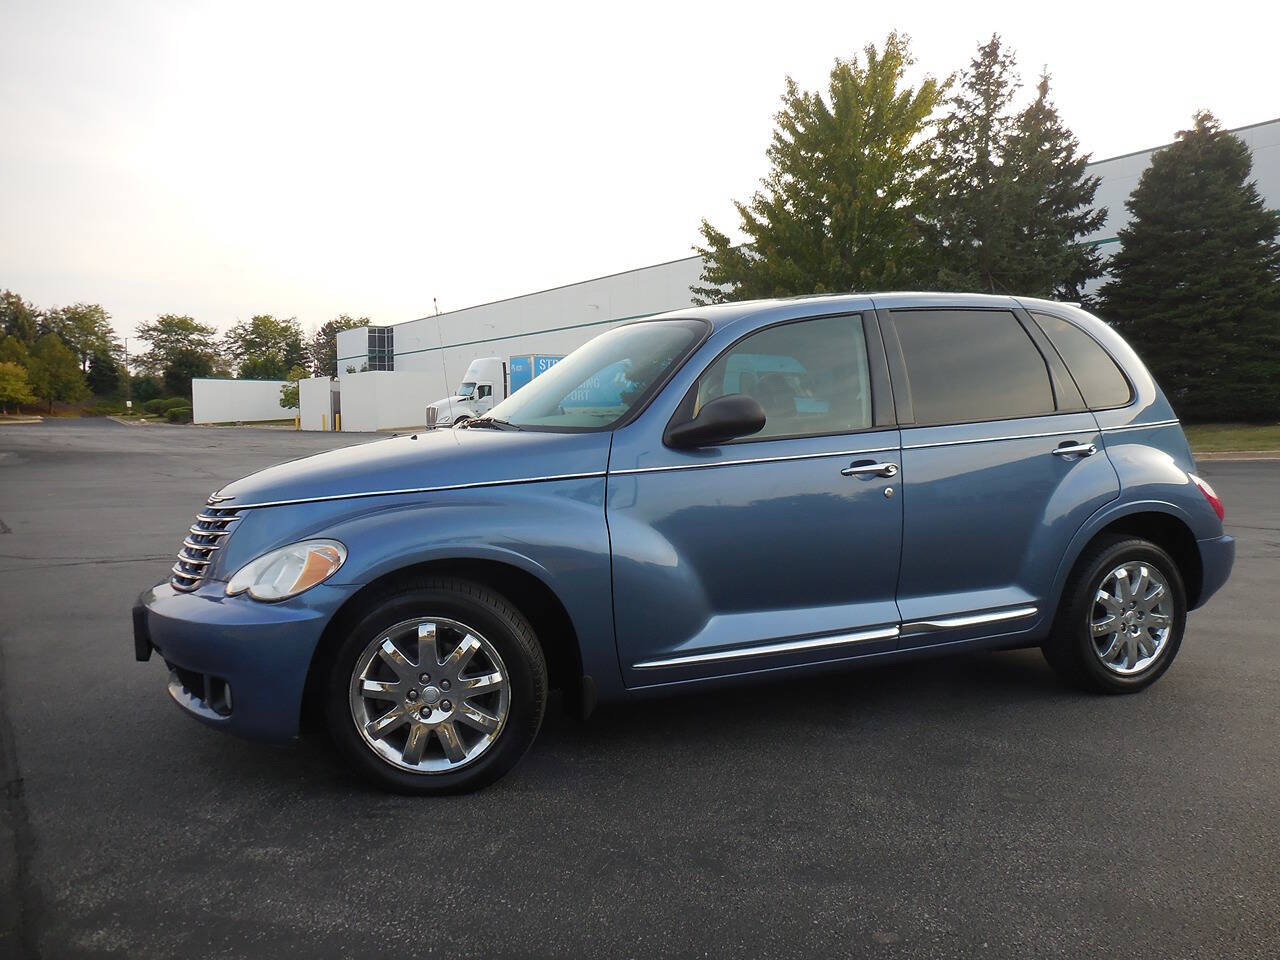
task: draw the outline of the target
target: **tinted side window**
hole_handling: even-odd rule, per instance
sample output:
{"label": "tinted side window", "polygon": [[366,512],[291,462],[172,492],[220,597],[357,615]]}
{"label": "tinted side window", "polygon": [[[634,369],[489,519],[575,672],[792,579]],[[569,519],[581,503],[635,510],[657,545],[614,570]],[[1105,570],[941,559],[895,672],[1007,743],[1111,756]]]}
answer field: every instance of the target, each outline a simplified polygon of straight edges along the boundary
{"label": "tinted side window", "polygon": [[916,423],[923,425],[1005,419],[1054,413],[1054,400],[1047,367],[1038,349],[1013,314],[1005,311],[929,310],[893,312],[892,319],[904,354]]}
{"label": "tinted side window", "polygon": [[1122,406],[1130,402],[1131,394],[1129,384],[1113,358],[1089,335],[1071,323],[1050,315],[1035,313],[1034,317],[1068,367],[1088,406],[1095,409]]}
{"label": "tinted side window", "polygon": [[760,402],[767,416],[764,428],[749,439],[843,433],[866,429],[873,424],[866,344],[860,315],[829,317],[789,323],[769,328],[745,338],[716,360],[701,377],[696,388],[694,415],[710,398],[743,392]]}

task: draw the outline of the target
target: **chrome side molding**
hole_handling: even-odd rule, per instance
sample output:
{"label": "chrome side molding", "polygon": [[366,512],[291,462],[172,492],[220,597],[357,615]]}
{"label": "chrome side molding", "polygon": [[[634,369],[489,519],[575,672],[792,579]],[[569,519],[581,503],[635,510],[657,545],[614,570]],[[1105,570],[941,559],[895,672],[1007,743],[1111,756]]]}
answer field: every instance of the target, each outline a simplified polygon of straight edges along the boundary
{"label": "chrome side molding", "polygon": [[905,623],[900,626],[890,626],[753,646],[736,648],[643,661],[634,664],[632,669],[648,669],[680,666],[798,652],[816,649],[849,645],[876,640],[894,639],[903,634],[932,632],[1022,619],[1034,616],[1039,610],[1034,606],[1023,606],[994,611]]}
{"label": "chrome side molding", "polygon": [[904,623],[901,627],[902,633],[912,633],[931,632],[996,623],[1030,617],[1039,612],[1036,606],[1023,606],[1008,609]]}
{"label": "chrome side molding", "polygon": [[899,635],[899,627],[887,627],[794,640],[749,647],[745,647],[645,661],[634,664],[634,669],[645,669],[678,666],[779,654],[854,644],[875,640],[894,639]]}

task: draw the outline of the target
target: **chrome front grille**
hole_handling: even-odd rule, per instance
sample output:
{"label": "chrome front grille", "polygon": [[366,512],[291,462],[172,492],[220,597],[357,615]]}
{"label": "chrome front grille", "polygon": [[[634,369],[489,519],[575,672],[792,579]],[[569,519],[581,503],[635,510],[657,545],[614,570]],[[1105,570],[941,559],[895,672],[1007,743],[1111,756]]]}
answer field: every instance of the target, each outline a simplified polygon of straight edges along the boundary
{"label": "chrome front grille", "polygon": [[177,562],[173,565],[170,583],[176,590],[190,591],[196,589],[204,578],[206,571],[223,541],[232,531],[234,523],[239,519],[236,509],[215,506],[216,500],[212,497],[205,509],[197,515],[196,522],[190,528],[177,555]]}
{"label": "chrome front grille", "polygon": [[438,410],[434,407],[430,406],[426,408],[426,426],[431,429],[436,427],[438,416]]}

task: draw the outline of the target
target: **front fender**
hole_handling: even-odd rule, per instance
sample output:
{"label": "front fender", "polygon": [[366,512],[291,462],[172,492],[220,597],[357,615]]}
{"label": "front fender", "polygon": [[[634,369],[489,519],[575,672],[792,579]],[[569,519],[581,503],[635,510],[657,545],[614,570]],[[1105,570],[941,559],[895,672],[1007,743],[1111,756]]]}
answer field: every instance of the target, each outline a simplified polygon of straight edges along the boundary
{"label": "front fender", "polygon": [[339,540],[347,547],[348,559],[335,578],[335,586],[363,587],[395,571],[423,563],[453,560],[485,560],[511,565],[537,578],[556,595],[565,608],[576,632],[583,669],[595,679],[602,697],[622,688],[614,642],[608,537],[604,514],[604,478],[596,477],[434,493],[421,499],[372,506],[365,512],[341,516],[313,534]]}

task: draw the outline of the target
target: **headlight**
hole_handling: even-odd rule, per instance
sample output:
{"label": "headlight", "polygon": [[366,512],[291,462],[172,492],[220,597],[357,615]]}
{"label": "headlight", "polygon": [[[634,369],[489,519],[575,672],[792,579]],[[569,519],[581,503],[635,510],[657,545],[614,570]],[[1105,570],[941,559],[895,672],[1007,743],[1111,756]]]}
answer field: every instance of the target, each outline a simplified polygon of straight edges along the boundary
{"label": "headlight", "polygon": [[268,553],[248,563],[233,575],[226,587],[226,594],[230,596],[246,592],[253,598],[262,601],[277,601],[295,596],[326,580],[338,570],[346,559],[346,549],[341,543],[331,540],[310,540],[293,544]]}

